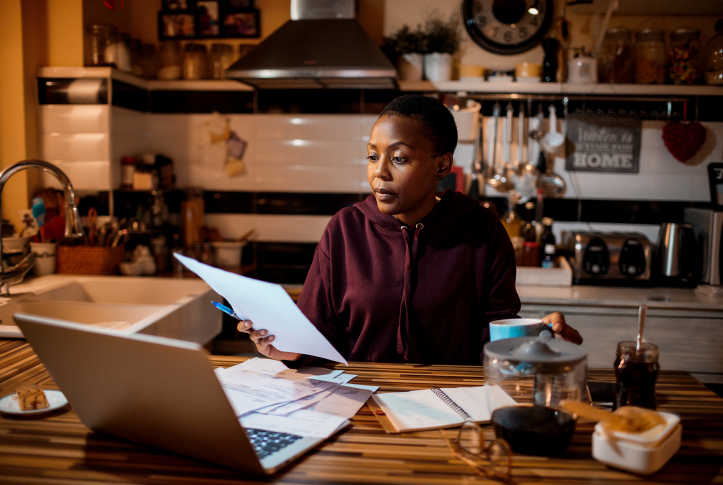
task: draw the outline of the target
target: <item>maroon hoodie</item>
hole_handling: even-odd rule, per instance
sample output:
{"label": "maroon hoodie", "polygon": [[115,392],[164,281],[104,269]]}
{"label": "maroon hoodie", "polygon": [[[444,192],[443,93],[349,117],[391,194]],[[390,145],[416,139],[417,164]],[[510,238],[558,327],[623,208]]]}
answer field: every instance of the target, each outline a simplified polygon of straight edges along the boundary
{"label": "maroon hoodie", "polygon": [[482,364],[482,345],[489,339],[488,323],[493,320],[516,317],[521,305],[515,287],[515,268],[513,247],[498,217],[474,200],[449,189],[429,215],[409,229],[395,218],[379,212],[374,196],[338,212],[329,223],[318,246],[298,303],[299,308],[349,361],[376,362],[403,362],[433,364]]}

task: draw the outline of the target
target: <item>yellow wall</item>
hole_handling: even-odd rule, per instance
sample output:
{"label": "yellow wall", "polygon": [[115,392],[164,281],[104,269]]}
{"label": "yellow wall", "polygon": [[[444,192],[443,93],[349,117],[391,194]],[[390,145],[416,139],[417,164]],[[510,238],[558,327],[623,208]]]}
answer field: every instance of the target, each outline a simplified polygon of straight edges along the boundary
{"label": "yellow wall", "polygon": [[[25,120],[23,67],[21,0],[0,0],[1,13],[0,18],[0,87],[0,167],[4,168],[24,158],[26,153],[25,132]],[[27,208],[27,179],[26,172],[21,172],[10,179],[3,190],[2,199],[2,216],[18,227],[19,219],[17,213],[19,209]]]}

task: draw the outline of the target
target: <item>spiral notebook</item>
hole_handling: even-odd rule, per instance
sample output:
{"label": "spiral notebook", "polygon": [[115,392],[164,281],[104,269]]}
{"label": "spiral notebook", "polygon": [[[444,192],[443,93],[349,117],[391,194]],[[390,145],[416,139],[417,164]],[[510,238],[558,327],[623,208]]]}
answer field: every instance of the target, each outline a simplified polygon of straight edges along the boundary
{"label": "spiral notebook", "polygon": [[376,405],[369,405],[383,425],[390,424],[393,430],[385,426],[388,432],[405,432],[444,428],[458,426],[466,421],[483,422],[490,421],[492,412],[498,408],[518,404],[499,386],[486,385],[476,387],[440,388],[434,387],[428,390],[378,394],[371,395]]}

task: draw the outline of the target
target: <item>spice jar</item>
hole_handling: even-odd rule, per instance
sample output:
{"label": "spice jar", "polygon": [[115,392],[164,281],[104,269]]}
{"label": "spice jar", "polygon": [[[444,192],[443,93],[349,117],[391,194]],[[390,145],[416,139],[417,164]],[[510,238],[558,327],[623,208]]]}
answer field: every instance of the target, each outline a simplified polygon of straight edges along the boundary
{"label": "spice jar", "polygon": [[701,48],[699,36],[701,32],[697,29],[691,28],[679,28],[670,33],[670,48],[668,56],[668,76],[674,84],[697,84],[699,81],[699,64]]}
{"label": "spice jar", "polygon": [[158,59],[157,78],[165,80],[179,79],[181,76],[181,47],[179,41],[169,40],[165,40],[160,43],[159,55]]}
{"label": "spice jar", "polygon": [[636,35],[635,54],[635,82],[649,84],[656,83],[661,84],[665,82],[666,74],[666,62],[667,56],[665,42],[665,32],[661,29],[656,29],[650,28],[639,31]]}
{"label": "spice jar", "polygon": [[616,27],[607,32],[605,36],[598,67],[598,78],[599,82],[610,83],[632,83],[634,78],[633,48],[632,45],[632,33],[630,29],[620,27]]}
{"label": "spice jar", "polygon": [[115,64],[118,69],[128,72],[131,72],[132,67],[131,66],[130,39],[130,35],[127,33],[117,33],[115,41]]}
{"label": "spice jar", "polygon": [[641,349],[637,350],[637,341],[624,341],[618,343],[616,351],[616,359],[614,365],[614,369],[616,377],[615,394],[615,399],[613,403],[613,409],[628,405],[641,407],[656,410],[655,384],[659,370],[658,357],[658,346],[645,342],[641,343]]}
{"label": "spice jar", "polygon": [[225,79],[225,71],[236,59],[233,48],[230,44],[214,43],[211,47],[211,63],[212,79]]}
{"label": "spice jar", "polygon": [[716,21],[715,27],[716,35],[712,37],[703,50],[702,59],[702,70],[705,84],[712,85],[723,85],[723,19]]}
{"label": "spice jar", "polygon": [[184,191],[184,198],[181,205],[182,225],[182,229],[185,248],[193,248],[195,244],[202,242],[200,234],[200,230],[204,223],[204,191],[200,188],[189,188]]}
{"label": "spice jar", "polygon": [[140,39],[130,38],[130,57],[131,71],[132,73],[142,77],[143,75],[142,52],[142,43]]}
{"label": "spice jar", "polygon": [[203,79],[207,77],[207,63],[208,55],[205,45],[193,43],[189,43],[185,45],[182,63],[182,75],[183,79]]}
{"label": "spice jar", "polygon": [[105,24],[95,24],[87,27],[85,37],[85,66],[104,66],[113,65],[115,58],[115,52],[113,52],[116,33],[116,27]]}
{"label": "spice jar", "polygon": [[134,176],[138,162],[138,159],[135,157],[123,157],[121,160],[121,180],[122,188],[127,189],[132,189],[134,182]]}

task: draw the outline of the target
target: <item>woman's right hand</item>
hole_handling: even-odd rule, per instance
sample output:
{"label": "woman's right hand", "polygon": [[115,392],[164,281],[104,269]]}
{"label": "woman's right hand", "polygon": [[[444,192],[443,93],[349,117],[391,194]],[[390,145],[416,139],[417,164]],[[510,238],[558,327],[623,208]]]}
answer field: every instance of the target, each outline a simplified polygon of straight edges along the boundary
{"label": "woman's right hand", "polygon": [[284,352],[277,349],[271,344],[275,338],[273,335],[268,336],[268,330],[253,330],[253,323],[249,320],[241,320],[236,328],[241,332],[248,333],[251,339],[255,344],[259,352],[265,356],[273,359],[280,360],[295,361],[301,358],[301,353]]}

